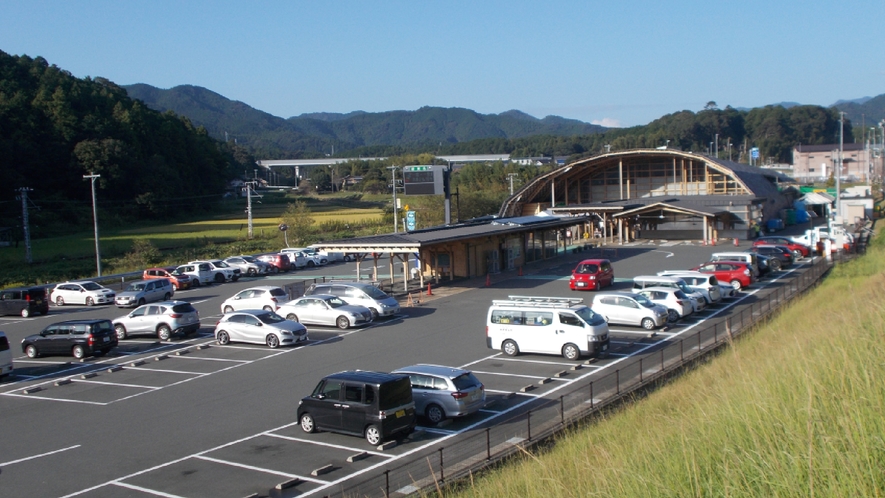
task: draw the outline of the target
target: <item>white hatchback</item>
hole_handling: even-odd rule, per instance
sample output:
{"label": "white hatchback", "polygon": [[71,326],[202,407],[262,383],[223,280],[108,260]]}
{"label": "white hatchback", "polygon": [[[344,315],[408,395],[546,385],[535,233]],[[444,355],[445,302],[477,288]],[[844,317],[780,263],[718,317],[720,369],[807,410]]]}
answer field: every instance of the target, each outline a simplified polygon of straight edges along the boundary
{"label": "white hatchback", "polygon": [[608,323],[641,326],[648,331],[666,324],[668,319],[668,311],[664,306],[654,303],[645,297],[635,293],[619,292],[602,292],[594,295],[591,309],[605,318]]}
{"label": "white hatchback", "polygon": [[693,308],[691,300],[682,290],[665,287],[649,287],[637,292],[651,301],[666,307],[668,311],[668,317],[669,321],[674,322],[693,313]]}
{"label": "white hatchback", "polygon": [[285,290],[279,287],[273,286],[258,286],[246,289],[226,300],[221,305],[221,310],[223,314],[241,310],[256,310],[260,309],[276,312],[282,304],[288,301],[289,297]]}
{"label": "white hatchback", "polygon": [[62,306],[66,304],[83,304],[90,306],[97,304],[108,304],[114,302],[115,296],[115,292],[94,282],[88,281],[83,282],[67,282],[59,284],[53,289],[50,295],[50,301],[54,303],[58,306]]}

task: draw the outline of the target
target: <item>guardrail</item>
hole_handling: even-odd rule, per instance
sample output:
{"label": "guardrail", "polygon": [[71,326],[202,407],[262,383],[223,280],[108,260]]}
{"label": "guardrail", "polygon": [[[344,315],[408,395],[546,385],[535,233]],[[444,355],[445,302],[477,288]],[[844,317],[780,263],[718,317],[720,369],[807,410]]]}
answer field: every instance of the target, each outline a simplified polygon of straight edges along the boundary
{"label": "guardrail", "polygon": [[624,400],[625,395],[650,386],[661,378],[668,376],[728,343],[774,312],[784,304],[813,288],[836,262],[852,259],[853,255],[837,255],[833,258],[819,258],[808,271],[761,296],[756,294],[757,301],[740,310],[737,314],[660,348],[649,355],[628,359],[612,372],[581,385],[555,399],[540,398],[532,409],[479,431],[457,437],[451,443],[417,455],[401,465],[384,470],[355,482],[347,481],[323,495],[332,496],[389,496],[406,495],[457,480],[544,441],[609,406]]}

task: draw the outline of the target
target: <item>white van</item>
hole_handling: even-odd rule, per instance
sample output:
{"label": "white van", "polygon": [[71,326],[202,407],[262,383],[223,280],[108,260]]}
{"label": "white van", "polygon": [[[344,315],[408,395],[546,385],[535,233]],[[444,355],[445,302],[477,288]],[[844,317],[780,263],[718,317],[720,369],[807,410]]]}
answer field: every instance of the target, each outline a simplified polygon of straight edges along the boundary
{"label": "white van", "polygon": [[633,292],[638,292],[650,287],[667,287],[679,289],[686,294],[691,301],[693,311],[698,312],[703,311],[706,306],[706,301],[702,293],[688,286],[680,277],[672,276],[646,275],[642,275],[633,278]]}
{"label": "white van", "polygon": [[733,290],[731,286],[719,283],[715,276],[711,274],[691,271],[687,270],[667,270],[658,272],[658,276],[674,276],[682,279],[688,287],[702,294],[707,304],[711,305],[719,302],[723,296],[723,287]]}
{"label": "white van", "polygon": [[10,374],[13,370],[12,351],[11,351],[8,339],[4,332],[0,332],[0,378]]}
{"label": "white van", "polygon": [[759,262],[756,254],[751,252],[721,252],[717,253],[713,253],[711,257],[710,261],[714,262],[725,261],[737,261],[747,263],[752,269],[754,273],[754,277],[758,279],[760,275]]}
{"label": "white van", "polygon": [[508,356],[514,356],[520,353],[536,353],[561,355],[570,360],[578,360],[582,355],[593,356],[603,356],[609,353],[609,330],[605,319],[585,305],[582,298],[571,298],[524,296],[508,296],[508,300],[494,300],[488,310],[486,330],[486,343],[488,348],[501,351]]}

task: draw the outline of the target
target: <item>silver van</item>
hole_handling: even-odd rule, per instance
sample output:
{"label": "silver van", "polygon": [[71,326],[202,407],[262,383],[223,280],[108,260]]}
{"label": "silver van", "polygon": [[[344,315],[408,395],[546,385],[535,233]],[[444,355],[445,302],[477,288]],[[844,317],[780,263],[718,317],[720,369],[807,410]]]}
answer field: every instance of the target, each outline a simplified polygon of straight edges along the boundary
{"label": "silver van", "polygon": [[133,307],[156,301],[169,301],[174,294],[174,288],[169,280],[164,278],[157,279],[141,280],[130,283],[126,290],[116,295],[115,302],[116,306],[121,307]]}
{"label": "silver van", "polygon": [[4,332],[0,331],[0,378],[10,374],[13,370],[13,359],[12,354],[7,337]]}
{"label": "silver van", "polygon": [[409,374],[416,412],[435,424],[440,422],[446,418],[466,416],[477,412],[485,405],[486,397],[483,384],[477,379],[471,371],[453,367],[424,364],[419,364],[394,370],[392,374]]}
{"label": "silver van", "polygon": [[691,301],[693,312],[699,312],[706,308],[706,301],[703,294],[689,287],[684,280],[679,277],[671,276],[645,275],[639,276],[633,278],[633,293],[651,287],[668,287],[678,289],[685,293]]}
{"label": "silver van", "polygon": [[356,282],[328,282],[324,283],[315,283],[308,288],[304,295],[325,294],[331,294],[339,297],[349,304],[365,306],[372,312],[373,320],[379,317],[390,317],[400,312],[400,306],[397,300],[389,296],[378,288],[371,284]]}
{"label": "silver van", "polygon": [[603,292],[593,296],[592,310],[602,315],[609,324],[619,324],[640,326],[647,330],[652,330],[667,323],[669,316],[667,308],[661,305],[654,303],[645,297],[635,293],[619,292]]}

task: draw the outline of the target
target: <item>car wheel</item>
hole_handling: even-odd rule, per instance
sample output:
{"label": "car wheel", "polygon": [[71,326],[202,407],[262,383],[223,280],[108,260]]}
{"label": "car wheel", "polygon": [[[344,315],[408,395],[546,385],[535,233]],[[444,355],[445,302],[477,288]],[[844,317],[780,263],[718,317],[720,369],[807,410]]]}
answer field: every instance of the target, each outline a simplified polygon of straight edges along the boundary
{"label": "car wheel", "polygon": [[25,350],[26,355],[30,358],[36,358],[39,356],[39,352],[35,346],[33,345],[28,345]]}
{"label": "car wheel", "polygon": [[30,315],[30,311],[28,307],[22,309],[20,315],[24,318],[28,318]]}
{"label": "car wheel", "polygon": [[678,321],[680,317],[679,313],[675,310],[670,309],[669,311],[668,309],[668,320],[672,322]]}
{"label": "car wheel", "polygon": [[233,312],[235,310],[229,305],[228,305],[224,307],[223,313],[226,314]]}
{"label": "car wheel", "polygon": [[772,260],[770,263],[770,267],[772,271],[779,271],[782,269],[781,262],[778,260]]}
{"label": "car wheel", "polygon": [[86,353],[84,349],[81,345],[75,345],[72,349],[72,354],[74,358],[81,359],[85,357]]}
{"label": "car wheel", "polygon": [[85,300],[86,307],[87,306],[93,306],[95,303],[93,298],[91,297],[87,297]]}
{"label": "car wheel", "polygon": [[352,259],[350,255],[346,255],[343,257],[343,261],[346,262],[350,262]]}
{"label": "car wheel", "polygon": [[199,279],[194,279],[192,283],[193,288],[197,288],[201,286],[201,283]]}
{"label": "car wheel", "polygon": [[159,339],[163,341],[167,341],[171,338],[172,332],[168,325],[162,324],[157,329],[157,334]]}
{"label": "car wheel", "polygon": [[730,282],[730,283],[732,287],[735,291],[740,291],[742,287],[742,285],[740,281],[736,279],[735,279]]}
{"label": "car wheel", "polygon": [[294,314],[294,313],[290,313],[286,315],[286,319],[292,321],[298,322],[299,321],[297,315]]}
{"label": "car wheel", "polygon": [[655,321],[650,318],[644,318],[641,323],[642,327],[647,330],[651,330],[655,328]]}
{"label": "car wheel", "polygon": [[101,351],[102,355],[106,355],[109,354],[110,350],[110,348],[103,348]]}
{"label": "car wheel", "polygon": [[215,275],[214,279],[216,283],[220,284],[225,282],[225,276],[219,273]]}
{"label": "car wheel", "polygon": [[58,306],[64,306],[65,304],[63,297],[59,296],[58,296],[55,301],[55,304]]}
{"label": "car wheel", "polygon": [[795,260],[801,259],[803,257],[802,252],[798,250],[793,250],[792,253]]}
{"label": "car wheel", "polygon": [[167,293],[164,294],[164,301],[169,301],[171,298],[171,294],[167,292]]}
{"label": "car wheel", "polygon": [[138,299],[137,306],[141,306],[145,304],[146,302],[144,298]]}
{"label": "car wheel", "polygon": [[379,316],[379,312],[375,309],[373,308],[369,308],[371,312],[373,321],[377,320]]}
{"label": "car wheel", "polygon": [[435,404],[431,404],[425,409],[425,414],[428,420],[434,424],[438,424],[446,418],[444,410],[439,406]]}
{"label": "car wheel", "polygon": [[348,318],[344,316],[341,316],[336,319],[336,324],[338,328],[343,329],[348,329],[350,325],[350,322]]}
{"label": "car wheel", "polygon": [[376,446],[381,443],[381,433],[379,429],[376,425],[371,425],[366,428],[365,434],[365,438],[367,442],[371,445]]}
{"label": "car wheel", "polygon": [[126,327],[121,324],[116,324],[115,326],[115,330],[118,340],[123,340],[127,338],[127,332],[125,328]]}
{"label": "car wheel", "polygon": [[571,361],[578,360],[580,357],[580,351],[578,347],[574,344],[569,343],[563,346],[562,353],[563,357]]}
{"label": "car wheel", "polygon": [[221,345],[226,345],[230,343],[230,338],[229,334],[225,331],[221,330],[223,331],[219,331],[216,335],[217,342]]}
{"label": "car wheel", "polygon": [[234,275],[231,279],[232,282],[237,282],[239,280],[240,276],[238,275]]}
{"label": "car wheel", "polygon": [[316,427],[313,417],[308,413],[303,413],[300,419],[300,423],[302,430],[306,433],[312,433],[316,432]]}
{"label": "car wheel", "polygon": [[274,349],[280,346],[280,341],[278,337],[274,334],[268,334],[266,337],[266,344],[269,348]]}
{"label": "car wheel", "polygon": [[517,345],[514,341],[510,340],[506,340],[502,345],[502,352],[509,356],[515,356],[519,353],[519,349]]}
{"label": "car wheel", "polygon": [[274,311],[274,310],[271,306],[267,305],[262,308],[262,309],[268,311]]}
{"label": "car wheel", "polygon": [[252,268],[249,268],[247,271],[247,275],[250,277],[255,277],[257,273],[256,269]]}
{"label": "car wheel", "polygon": [[271,273],[277,274],[279,272],[279,268],[275,266],[273,266],[271,271],[273,272]]}

